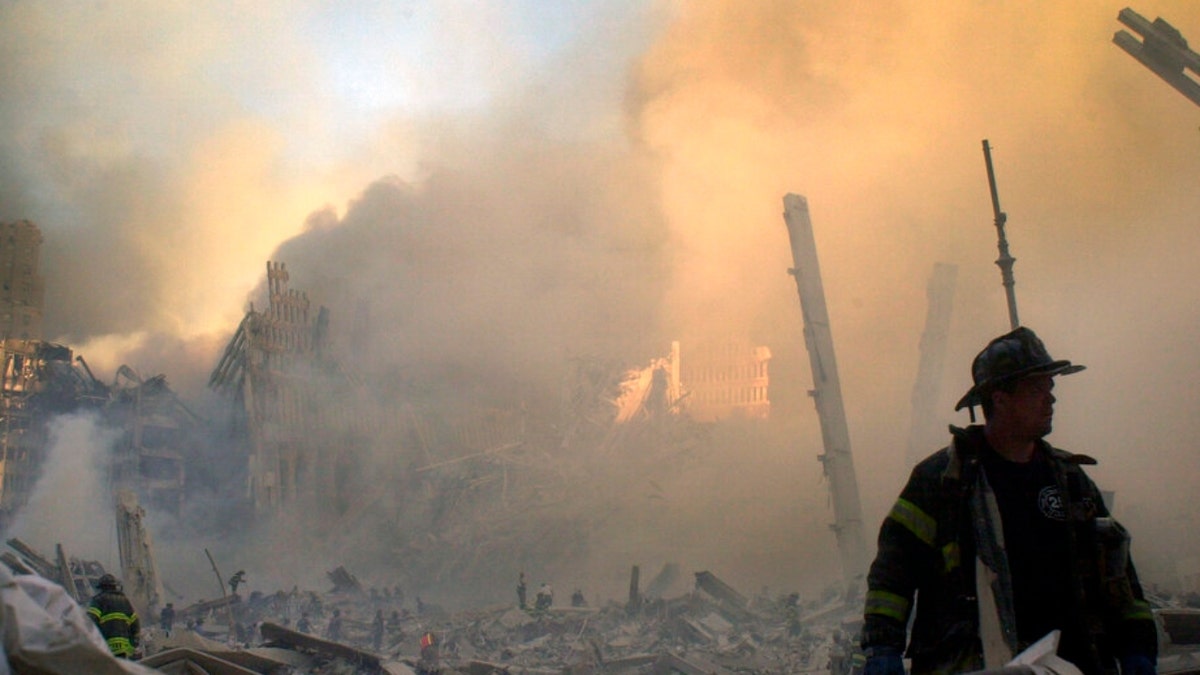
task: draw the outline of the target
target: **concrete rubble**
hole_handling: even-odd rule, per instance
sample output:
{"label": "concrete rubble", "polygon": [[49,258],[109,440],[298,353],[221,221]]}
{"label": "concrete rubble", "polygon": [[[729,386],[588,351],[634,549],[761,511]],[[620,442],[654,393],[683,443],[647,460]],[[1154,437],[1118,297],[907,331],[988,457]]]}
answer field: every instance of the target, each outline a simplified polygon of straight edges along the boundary
{"label": "concrete rubble", "polygon": [[[660,598],[649,592],[665,576],[677,574],[678,565],[667,565],[642,594],[636,587],[636,567],[629,601],[596,607],[570,605],[538,610],[508,606],[449,612],[427,602],[415,606],[400,593],[365,591],[354,575],[341,566],[326,574],[333,587],[326,591],[293,589],[268,595],[258,592],[199,602],[177,610],[175,628],[168,633],[152,618],[142,618],[142,665],[164,672],[213,673],[310,674],[500,673],[536,675],[602,673],[788,673],[827,672],[838,663],[854,625],[854,614],[830,592],[824,605],[800,602],[797,594],[748,599],[708,570],[695,573],[694,589],[678,597]],[[57,584],[62,577],[59,566],[21,542],[13,540],[0,558],[15,575],[37,575]],[[70,559],[79,590],[105,570],[97,563]],[[342,620],[341,636],[334,640],[325,632],[336,609]],[[430,634],[437,654],[421,653],[422,637]],[[373,623],[377,613],[383,618],[384,630],[377,644]],[[302,616],[311,623],[306,633],[297,629]]]}
{"label": "concrete rubble", "polygon": [[[267,594],[256,591],[193,604],[177,611],[174,629],[166,632],[153,617],[143,617],[141,666],[158,672],[281,675],[405,675],[433,673],[480,675],[580,675],[596,673],[708,675],[732,673],[853,673],[856,637],[861,624],[859,603],[846,603],[838,589],[828,589],[821,600],[803,602],[795,592],[770,598],[765,592],[749,599],[709,570],[695,572],[693,589],[676,597],[662,598],[653,591],[678,573],[679,565],[667,564],[643,591],[638,587],[639,569],[633,566],[628,600],[590,608],[583,599],[542,609],[501,606],[450,612],[397,591],[366,589],[350,571],[340,566],[326,573],[332,586],[324,591],[293,589]],[[1162,631],[1159,673],[1177,675],[1200,672],[1200,597],[1152,597]],[[12,573],[59,585],[64,578],[75,580],[75,602],[87,603],[85,590],[105,570],[97,563],[59,555],[57,563],[19,540],[10,539],[0,559]],[[340,636],[327,634],[334,613],[341,618]],[[376,615],[382,623],[382,634],[377,635]]]}

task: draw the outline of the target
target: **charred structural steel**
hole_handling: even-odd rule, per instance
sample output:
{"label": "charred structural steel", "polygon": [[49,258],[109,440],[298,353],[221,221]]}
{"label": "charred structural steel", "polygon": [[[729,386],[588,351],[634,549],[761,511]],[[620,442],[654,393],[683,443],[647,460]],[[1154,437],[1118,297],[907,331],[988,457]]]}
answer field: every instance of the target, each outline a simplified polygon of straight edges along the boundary
{"label": "charred structural steel", "polygon": [[1180,31],[1161,18],[1156,18],[1152,23],[1129,7],[1119,11],[1118,20],[1133,31],[1143,37],[1141,41],[1124,29],[1114,33],[1113,42],[1197,105],[1200,105],[1200,85],[1193,78],[1200,75],[1200,55],[1189,48]]}
{"label": "charred structural steel", "polygon": [[[932,423],[937,419],[937,406],[944,369],[946,346],[952,313],[958,266],[946,263],[936,263],[927,286],[927,311],[924,330],[919,343],[919,365],[911,397],[910,431],[906,456],[909,466],[914,466],[940,442],[944,441],[945,426]],[[931,436],[937,432],[936,439]]]}
{"label": "charred structural steel", "polygon": [[802,195],[789,194],[784,197],[785,217],[791,243],[795,267],[788,272],[796,279],[803,317],[805,343],[810,359],[814,388],[810,393],[814,400],[819,417],[825,452],[819,456],[830,484],[835,521],[832,527],[836,535],[846,587],[851,594],[856,591],[866,572],[867,558],[861,506],[837,368],[831,331],[807,201]]}

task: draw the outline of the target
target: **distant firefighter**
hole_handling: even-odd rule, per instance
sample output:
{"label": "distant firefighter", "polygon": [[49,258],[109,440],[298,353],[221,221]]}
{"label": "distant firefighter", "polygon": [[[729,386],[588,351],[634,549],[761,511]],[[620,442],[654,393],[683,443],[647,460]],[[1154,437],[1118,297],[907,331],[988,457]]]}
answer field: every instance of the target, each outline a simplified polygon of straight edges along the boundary
{"label": "distant firefighter", "polygon": [[385,630],[385,621],[382,609],[377,609],[371,626],[372,634],[372,643],[373,649],[377,652],[382,649],[383,641]]}
{"label": "distant firefighter", "polygon": [[175,611],[173,607],[173,603],[168,602],[162,610],[161,609],[159,620],[161,630],[168,636],[170,636],[175,618]]}
{"label": "distant firefighter", "polygon": [[229,580],[229,585],[231,594],[236,594],[238,586],[245,582],[245,576],[246,574],[244,570],[238,570]]}
{"label": "distant firefighter", "polygon": [[332,613],[332,616],[327,625],[325,631],[325,638],[332,641],[340,641],[342,634],[343,620],[341,616],[340,609],[335,608]]}
{"label": "distant firefighter", "polygon": [[535,603],[535,609],[540,610],[545,610],[550,608],[553,603],[553,591],[550,583],[543,583],[536,594]]}
{"label": "distant firefighter", "polygon": [[418,666],[418,672],[423,673],[435,673],[440,672],[440,658],[438,641],[434,633],[430,632],[425,632],[420,639],[420,656]]}
{"label": "distant firefighter", "polygon": [[524,572],[520,572],[518,584],[516,589],[518,598],[518,605],[520,609],[526,609],[526,601],[527,587]]}

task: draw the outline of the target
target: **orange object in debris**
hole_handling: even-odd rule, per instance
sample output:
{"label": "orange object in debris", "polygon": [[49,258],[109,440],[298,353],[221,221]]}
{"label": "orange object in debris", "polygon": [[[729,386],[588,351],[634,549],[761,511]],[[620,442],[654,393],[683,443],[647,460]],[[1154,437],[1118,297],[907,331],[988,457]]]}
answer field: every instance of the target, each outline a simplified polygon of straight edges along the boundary
{"label": "orange object in debris", "polygon": [[433,633],[426,633],[421,636],[420,642],[420,646],[422,650],[432,646],[436,643],[436,639]]}

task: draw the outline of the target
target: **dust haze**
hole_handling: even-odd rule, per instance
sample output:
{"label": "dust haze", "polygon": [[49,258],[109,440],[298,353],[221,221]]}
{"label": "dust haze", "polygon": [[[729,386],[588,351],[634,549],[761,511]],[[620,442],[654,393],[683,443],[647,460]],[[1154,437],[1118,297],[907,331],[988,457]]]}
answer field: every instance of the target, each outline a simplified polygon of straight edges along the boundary
{"label": "dust haze", "polygon": [[[286,262],[293,286],[330,309],[340,357],[380,377],[416,384],[447,407],[469,402],[552,413],[566,363],[584,355],[638,366],[682,344],[737,334],[772,348],[771,424],[720,426],[681,456],[585,459],[576,502],[560,507],[591,525],[562,561],[524,559],[561,588],[619,597],[631,564],[712,570],[748,594],[763,585],[812,593],[839,578],[816,418],[782,205],[784,193],[805,194],[810,204],[869,538],[901,487],[927,280],[938,261],[959,266],[937,429],[968,422],[952,405],[969,386],[969,361],[988,339],[1009,329],[980,140],[989,139],[1015,267],[1019,314],[1056,356],[1087,364],[1089,370],[1059,381],[1055,444],[1099,458],[1091,476],[1116,494],[1115,513],[1129,526],[1144,579],[1169,585],[1180,561],[1200,557],[1194,492],[1200,487],[1195,378],[1200,371],[1194,254],[1200,242],[1200,110],[1111,43],[1122,3],[1068,2],[1044,6],[983,0],[972,2],[579,3],[540,16],[536,3],[324,8],[304,3],[239,5],[236,12],[140,2],[0,4],[0,219],[30,219],[42,229],[47,339],[70,345],[103,377],[127,362],[144,374],[164,373],[185,399],[206,400],[205,380],[249,303],[262,306],[264,261]],[[316,583],[339,559],[302,555],[314,544],[283,522],[257,541],[173,543],[163,562],[202,575],[205,545],[249,571],[252,589]],[[1132,8],[1200,41],[1200,7],[1187,2],[1147,2]],[[357,561],[373,581],[408,577],[393,561]],[[516,573],[497,569],[494,593],[506,598]],[[251,569],[275,560],[276,579]]]}

